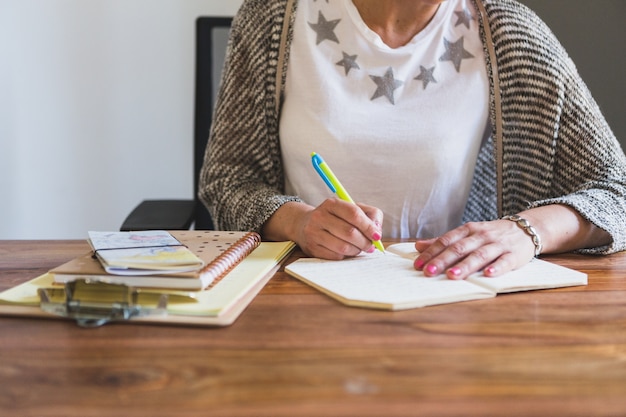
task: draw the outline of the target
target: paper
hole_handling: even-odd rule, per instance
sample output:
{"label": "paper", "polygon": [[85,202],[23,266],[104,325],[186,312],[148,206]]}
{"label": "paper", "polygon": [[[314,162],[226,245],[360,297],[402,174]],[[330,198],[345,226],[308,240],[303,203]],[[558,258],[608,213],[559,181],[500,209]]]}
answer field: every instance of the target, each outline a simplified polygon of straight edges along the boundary
{"label": "paper", "polygon": [[540,260],[534,260],[524,267],[496,278],[484,278],[480,272],[465,280],[449,280],[444,274],[437,277],[425,277],[423,273],[414,269],[413,261],[417,254],[413,248],[413,244],[399,244],[388,246],[386,254],[375,253],[363,255],[339,261],[331,261],[312,258],[303,258],[285,267],[286,272],[348,305],[396,310],[493,297],[498,293],[587,284],[586,274]]}
{"label": "paper", "polygon": [[[172,295],[167,307],[168,314],[165,318],[154,317],[144,317],[132,319],[137,321],[186,323],[227,325],[233,320],[261,288],[258,284],[269,278],[274,268],[292,251],[295,246],[294,242],[263,242],[219,282],[208,290],[196,291],[180,291],[154,288],[149,289],[149,293],[164,293]],[[48,273],[0,293],[0,313],[9,314],[14,310],[18,316],[22,312],[11,307],[33,307],[27,312],[31,315],[42,314],[39,308],[40,300],[37,291],[41,288],[54,287],[53,276]],[[210,319],[220,317],[233,311],[240,311],[234,316],[225,321]],[[199,317],[195,321],[192,317]]]}
{"label": "paper", "polygon": [[107,273],[117,275],[151,275],[157,273],[169,273],[195,271],[201,268],[205,263],[184,246],[167,231],[153,230],[151,231],[127,232],[89,232],[89,241],[102,265]]}

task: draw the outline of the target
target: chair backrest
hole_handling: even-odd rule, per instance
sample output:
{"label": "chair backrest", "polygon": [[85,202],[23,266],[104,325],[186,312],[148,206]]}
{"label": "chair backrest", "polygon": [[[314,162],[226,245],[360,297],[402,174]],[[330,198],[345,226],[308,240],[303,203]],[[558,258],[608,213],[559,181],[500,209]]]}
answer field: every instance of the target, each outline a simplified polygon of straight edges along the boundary
{"label": "chair backrest", "polygon": [[202,166],[212,120],[214,105],[221,78],[232,17],[207,17],[201,16],[196,21],[195,105],[194,110],[194,193],[196,202],[195,229],[204,230],[214,229],[211,217],[206,209],[197,197],[199,177]]}

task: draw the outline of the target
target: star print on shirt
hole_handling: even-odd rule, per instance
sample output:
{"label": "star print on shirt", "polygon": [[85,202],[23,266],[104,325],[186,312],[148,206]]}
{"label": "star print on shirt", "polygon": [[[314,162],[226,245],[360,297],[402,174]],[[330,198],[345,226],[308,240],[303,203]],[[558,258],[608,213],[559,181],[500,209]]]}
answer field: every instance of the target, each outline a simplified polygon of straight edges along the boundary
{"label": "star print on shirt", "polygon": [[457,11],[453,12],[457,15],[457,21],[455,25],[455,27],[460,25],[461,24],[465,25],[469,30],[470,28],[470,24],[474,19],[472,13],[466,8],[465,8],[461,11]]}
{"label": "star print on shirt", "polygon": [[457,73],[460,72],[461,63],[463,59],[475,58],[471,53],[464,49],[464,37],[458,38],[460,39],[453,43],[449,41],[444,37],[444,43],[446,51],[438,60],[442,62],[446,61],[450,61],[453,63]]}
{"label": "star print on shirt", "polygon": [[342,19],[327,21],[321,11],[319,11],[318,16],[318,23],[308,23],[312,30],[316,32],[317,36],[316,41],[316,45],[318,45],[325,40],[333,41],[334,42],[339,43],[338,39],[334,32],[334,30],[337,25]]}
{"label": "star print on shirt", "polygon": [[385,96],[390,102],[390,103],[395,105],[394,91],[405,83],[394,78],[393,70],[390,66],[386,71],[384,76],[378,76],[370,75],[370,77],[374,82],[378,86],[374,94],[370,100],[372,101],[380,97]]}
{"label": "star print on shirt", "polygon": [[434,74],[435,67],[434,66],[428,69],[423,66],[420,65],[420,74],[416,77],[413,79],[418,80],[423,82],[423,89],[425,90],[430,82],[438,83],[437,82],[437,81],[434,77],[433,72]]}
{"label": "star print on shirt", "polygon": [[347,76],[350,70],[353,69],[360,69],[359,65],[356,62],[357,55],[348,55],[347,53],[343,52],[342,51],[343,57],[343,59],[337,62],[336,65],[345,67],[344,68],[345,74]]}

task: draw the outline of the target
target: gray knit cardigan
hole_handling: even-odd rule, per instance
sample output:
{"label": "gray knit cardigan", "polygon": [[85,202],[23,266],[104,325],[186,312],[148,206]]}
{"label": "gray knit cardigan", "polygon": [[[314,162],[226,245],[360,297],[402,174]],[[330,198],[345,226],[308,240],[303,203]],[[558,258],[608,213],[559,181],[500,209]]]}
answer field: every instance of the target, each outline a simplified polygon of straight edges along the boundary
{"label": "gray knit cardigan", "polygon": [[[626,249],[626,156],[569,57],[546,25],[529,9],[513,0],[475,0],[484,12],[479,22],[491,88],[490,99],[492,138],[481,148],[463,221],[491,220],[532,207],[558,203],[573,207],[586,219],[611,234],[613,241],[609,246],[581,250],[586,253],[606,254]],[[291,2],[289,18],[285,19],[288,0],[246,0],[234,19],[221,86],[217,101],[203,169],[200,178],[199,196],[211,213],[218,230],[260,230],[265,221],[284,203],[301,199],[284,194],[284,180],[279,141],[280,98],[285,79],[297,1]],[[285,45],[281,51],[281,34]]]}

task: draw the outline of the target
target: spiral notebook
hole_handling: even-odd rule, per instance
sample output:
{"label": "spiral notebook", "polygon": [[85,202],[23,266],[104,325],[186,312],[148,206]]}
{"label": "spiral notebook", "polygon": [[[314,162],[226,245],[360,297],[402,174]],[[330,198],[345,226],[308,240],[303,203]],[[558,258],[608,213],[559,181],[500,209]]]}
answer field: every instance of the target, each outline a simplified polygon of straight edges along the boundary
{"label": "spiral notebook", "polygon": [[259,245],[261,240],[259,234],[252,232],[208,231],[171,231],[171,235],[204,262],[204,266],[194,271],[171,273],[161,273],[157,272],[149,275],[122,275],[107,273],[101,262],[90,252],[57,267],[49,271],[57,284],[64,284],[82,278],[88,278],[111,283],[146,288],[162,288],[192,290],[201,290],[213,285],[247,256]]}
{"label": "spiral notebook", "polygon": [[[291,252],[296,245],[292,242],[262,242],[224,275],[215,279],[207,289],[195,291],[159,288],[140,288],[136,294],[132,287],[127,287],[127,295],[138,295],[137,299],[133,301],[134,307],[139,306],[141,311],[129,317],[117,317],[109,319],[117,310],[127,310],[126,306],[119,303],[117,299],[109,299],[109,293],[100,293],[102,287],[97,286],[90,290],[90,296],[104,299],[101,304],[107,304],[106,308],[100,309],[94,313],[108,318],[104,322],[148,323],[168,325],[227,326],[233,323],[247,307],[279,268],[282,262]],[[52,274],[46,273],[0,293],[0,316],[12,316],[42,318],[70,318],[78,320],[76,314],[71,318],[68,314],[81,310],[84,301],[91,301],[86,297],[71,295],[72,303],[68,302],[67,288],[72,284],[54,285]],[[206,249],[210,236],[219,241],[213,232],[171,232],[179,239],[190,244],[190,248]],[[54,296],[45,303],[51,305],[58,304],[55,312],[44,308],[43,292]],[[167,296],[165,306],[159,306],[163,296]],[[91,304],[86,306],[86,312],[92,314]],[[57,314],[61,309],[67,314]],[[242,235],[232,234],[230,238]],[[79,279],[76,283],[84,282]],[[222,234],[231,232],[217,232]],[[200,257],[207,258],[206,254]]]}

